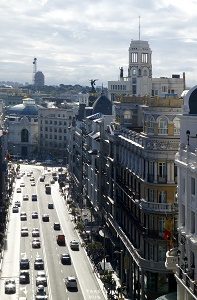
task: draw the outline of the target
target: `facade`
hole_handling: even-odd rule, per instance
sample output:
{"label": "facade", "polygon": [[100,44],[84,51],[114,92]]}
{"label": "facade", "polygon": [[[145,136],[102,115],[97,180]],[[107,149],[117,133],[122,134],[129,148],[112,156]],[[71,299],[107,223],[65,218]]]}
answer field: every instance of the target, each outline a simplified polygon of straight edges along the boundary
{"label": "facade", "polygon": [[166,253],[166,267],[174,271],[177,284],[177,300],[192,300],[197,299],[197,247],[196,249],[197,241],[197,209],[196,205],[197,201],[197,167],[196,163],[197,159],[197,138],[196,134],[197,122],[197,86],[194,86],[184,97],[183,115],[181,119],[180,136],[180,147],[175,160],[178,170],[178,207],[179,211],[178,224],[178,233],[179,239],[178,248],[173,248]]}
{"label": "facade", "polygon": [[43,108],[39,110],[38,119],[38,127],[39,143],[40,147],[39,150],[41,157],[45,158],[45,159],[53,157],[64,159],[68,159],[68,154],[67,150],[69,139],[69,131],[75,119],[75,109],[71,108],[63,108],[52,107],[48,108]]}
{"label": "facade", "polygon": [[33,158],[37,157],[38,151],[38,141],[39,143],[38,134],[38,111],[41,106],[35,104],[34,99],[28,98],[24,98],[23,103],[11,107],[6,111],[5,120],[5,126],[8,130],[8,150],[10,154],[17,157],[28,158]]}
{"label": "facade", "polygon": [[141,97],[145,96],[172,97],[180,97],[182,92],[185,88],[185,76],[183,73],[183,78],[176,74],[172,75],[172,78],[163,77],[157,78],[152,78],[152,52],[147,41],[137,40],[132,40],[130,44],[129,51],[129,56],[128,73],[125,77],[123,67],[120,68],[120,73],[119,80],[115,81],[109,81],[108,84],[109,98],[113,101],[123,96],[137,96]]}

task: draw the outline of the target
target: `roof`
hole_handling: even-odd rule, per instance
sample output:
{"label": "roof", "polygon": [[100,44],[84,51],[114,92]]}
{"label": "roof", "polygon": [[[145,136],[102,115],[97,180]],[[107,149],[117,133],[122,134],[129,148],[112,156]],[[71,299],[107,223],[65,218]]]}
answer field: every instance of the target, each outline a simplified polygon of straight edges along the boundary
{"label": "roof", "polygon": [[30,98],[25,98],[27,99],[23,99],[23,103],[22,104],[18,104],[13,106],[9,108],[8,107],[7,114],[9,115],[26,116],[37,116],[39,108],[42,108],[42,106],[35,104],[35,100]]}
{"label": "roof", "polygon": [[110,100],[105,96],[103,92],[102,92],[100,97],[97,99],[93,105],[93,110],[92,114],[100,113],[104,115],[112,115],[112,104]]}

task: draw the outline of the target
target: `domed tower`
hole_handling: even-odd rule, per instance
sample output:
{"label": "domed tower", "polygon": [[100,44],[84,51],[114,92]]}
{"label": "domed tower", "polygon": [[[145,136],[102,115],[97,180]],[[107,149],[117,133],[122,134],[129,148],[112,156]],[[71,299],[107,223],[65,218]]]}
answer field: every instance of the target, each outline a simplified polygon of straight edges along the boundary
{"label": "domed tower", "polygon": [[44,75],[41,71],[37,71],[35,74],[35,81],[34,82],[35,86],[40,87],[44,86],[45,84],[45,79]]}
{"label": "domed tower", "polygon": [[129,56],[128,77],[130,78],[132,94],[138,96],[151,95],[151,87],[152,69],[152,65],[151,56],[152,52],[147,41],[136,40],[132,40],[130,44],[129,51]]}

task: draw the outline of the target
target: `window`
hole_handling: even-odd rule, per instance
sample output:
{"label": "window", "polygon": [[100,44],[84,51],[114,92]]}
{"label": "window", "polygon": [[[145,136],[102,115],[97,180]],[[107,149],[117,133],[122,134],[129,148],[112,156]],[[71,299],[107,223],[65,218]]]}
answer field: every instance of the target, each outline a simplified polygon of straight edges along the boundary
{"label": "window", "polygon": [[166,191],[161,191],[159,194],[159,203],[166,203],[167,201],[167,195]]}
{"label": "window", "polygon": [[59,121],[59,125],[62,125],[62,121]]}
{"label": "window", "polygon": [[48,131],[48,127],[45,127],[45,131]]}
{"label": "window", "polygon": [[68,130],[64,129],[64,133],[68,132],[66,131]]}
{"label": "window", "polygon": [[161,177],[165,177],[166,175],[166,163],[164,162],[159,162],[158,165],[158,176]]}
{"label": "window", "polygon": [[195,212],[191,211],[191,233],[195,233]]}
{"label": "window", "polygon": [[180,119],[176,117],[176,119],[175,117],[173,121],[174,125],[174,135],[179,135],[180,133]]}
{"label": "window", "polygon": [[62,140],[62,136],[59,136],[59,140]]}
{"label": "window", "polygon": [[52,120],[50,120],[50,124],[52,124]]}
{"label": "window", "polygon": [[54,135],[54,139],[57,139],[57,135]]}
{"label": "window", "polygon": [[50,128],[49,131],[52,132],[52,128]]}
{"label": "window", "polygon": [[132,52],[131,55],[131,63],[137,63],[138,61],[138,53],[134,52]]}
{"label": "window", "polygon": [[148,125],[147,123],[148,129],[148,133],[154,133],[154,125],[155,121],[153,117],[154,116],[150,116],[148,120]]}
{"label": "window", "polygon": [[191,193],[194,197],[195,195],[195,178],[192,177],[191,180]]}
{"label": "window", "polygon": [[48,134],[45,134],[45,138],[48,138]]}
{"label": "window", "polygon": [[58,117],[60,117],[60,114],[58,114]]}
{"label": "window", "polygon": [[22,129],[21,132],[21,142],[25,142],[28,143],[29,141],[29,133],[27,129]]}
{"label": "window", "polygon": [[149,189],[149,202],[154,202],[154,190],[153,189]]}
{"label": "window", "polygon": [[124,110],[124,119],[131,119],[131,115],[132,115],[131,111],[126,110],[125,112]]}
{"label": "window", "polygon": [[164,217],[159,218],[159,219],[158,223],[159,222],[158,226],[159,224],[159,231],[163,236],[164,228],[164,223],[165,225]]}
{"label": "window", "polygon": [[55,127],[54,132],[57,132],[57,128],[56,129]]}
{"label": "window", "polygon": [[45,120],[45,124],[48,124],[48,120]]}
{"label": "window", "polygon": [[182,226],[185,226],[185,207],[182,203],[181,217]]}
{"label": "window", "polygon": [[162,117],[159,119],[158,126],[158,134],[167,134],[168,132],[168,123],[167,118]]}
{"label": "window", "polygon": [[141,62],[144,63],[148,63],[148,53],[142,53],[141,56]]}
{"label": "window", "polygon": [[67,122],[65,120],[64,123],[65,127],[67,124]]}
{"label": "window", "polygon": [[60,133],[62,133],[62,129],[60,127],[58,131]]}
{"label": "window", "polygon": [[166,93],[167,91],[167,87],[166,86],[162,86],[162,92]]}
{"label": "window", "polygon": [[54,125],[57,125],[57,121],[54,121]]}
{"label": "window", "polygon": [[136,95],[137,92],[136,85],[132,85],[132,94],[135,95]]}

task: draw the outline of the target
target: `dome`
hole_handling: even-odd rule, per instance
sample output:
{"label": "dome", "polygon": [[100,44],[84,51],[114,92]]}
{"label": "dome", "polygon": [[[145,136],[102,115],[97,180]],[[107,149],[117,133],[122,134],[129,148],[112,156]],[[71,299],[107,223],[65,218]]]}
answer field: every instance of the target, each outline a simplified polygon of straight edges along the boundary
{"label": "dome", "polygon": [[100,113],[104,115],[112,115],[112,104],[110,100],[105,96],[103,92],[102,92],[100,97],[97,99],[93,105],[93,109],[92,114]]}
{"label": "dome", "polygon": [[38,110],[43,106],[37,105],[35,104],[35,100],[30,98],[27,98],[23,99],[23,104],[18,104],[9,108],[8,107],[7,114],[9,115],[26,116],[38,116]]}

